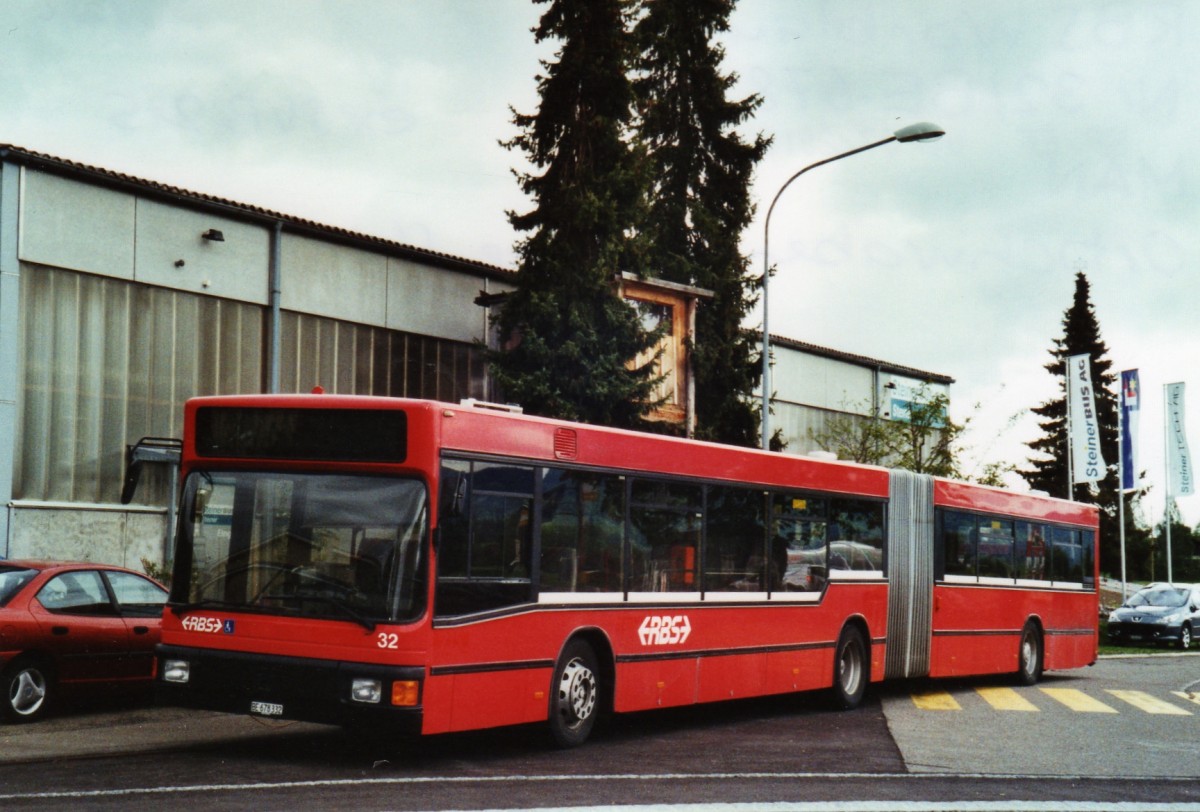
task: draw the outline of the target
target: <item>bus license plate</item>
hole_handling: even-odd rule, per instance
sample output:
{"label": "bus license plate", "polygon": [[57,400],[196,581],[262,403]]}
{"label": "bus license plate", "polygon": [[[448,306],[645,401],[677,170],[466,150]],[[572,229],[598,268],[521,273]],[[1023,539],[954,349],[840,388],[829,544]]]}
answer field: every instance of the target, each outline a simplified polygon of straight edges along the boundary
{"label": "bus license plate", "polygon": [[254,715],[267,716],[283,716],[284,709],[281,704],[252,701],[250,704],[250,713]]}

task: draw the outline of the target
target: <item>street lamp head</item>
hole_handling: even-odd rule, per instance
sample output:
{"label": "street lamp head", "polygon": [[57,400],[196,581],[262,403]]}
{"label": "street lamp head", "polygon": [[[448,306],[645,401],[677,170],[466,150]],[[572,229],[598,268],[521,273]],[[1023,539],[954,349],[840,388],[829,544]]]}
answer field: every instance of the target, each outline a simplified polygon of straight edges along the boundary
{"label": "street lamp head", "polygon": [[894,132],[894,137],[898,142],[905,143],[919,141],[930,141],[939,139],[945,135],[945,131],[937,125],[927,122],[920,122],[909,125]]}
{"label": "street lamp head", "polygon": [[779,189],[768,208],[763,227],[763,262],[765,270],[761,279],[762,304],[763,308],[762,329],[761,424],[761,448],[767,450],[770,446],[770,399],[771,393],[770,344],[768,296],[770,275],[769,250],[769,227],[771,215],[779,198],[792,182],[810,170],[896,141],[901,143],[936,140],[946,134],[939,126],[926,122],[920,122],[898,129],[892,136],[808,165],[791,176]]}

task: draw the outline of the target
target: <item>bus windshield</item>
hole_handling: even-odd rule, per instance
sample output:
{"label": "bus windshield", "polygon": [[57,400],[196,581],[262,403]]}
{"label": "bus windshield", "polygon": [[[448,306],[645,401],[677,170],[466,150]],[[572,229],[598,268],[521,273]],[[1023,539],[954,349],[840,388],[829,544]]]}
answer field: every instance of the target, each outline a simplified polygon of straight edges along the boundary
{"label": "bus windshield", "polygon": [[176,605],[225,607],[272,614],[349,620],[373,629],[376,622],[404,622],[422,615],[426,592],[427,489],[419,480],[359,475],[197,471],[186,482],[181,546],[177,553],[172,599]]}

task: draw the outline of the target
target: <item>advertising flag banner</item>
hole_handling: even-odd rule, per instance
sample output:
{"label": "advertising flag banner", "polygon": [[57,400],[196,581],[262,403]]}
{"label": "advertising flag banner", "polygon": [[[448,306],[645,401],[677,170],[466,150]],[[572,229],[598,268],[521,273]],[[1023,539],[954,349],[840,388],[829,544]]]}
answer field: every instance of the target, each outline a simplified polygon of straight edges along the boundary
{"label": "advertising flag banner", "polygon": [[1194,472],[1186,438],[1184,410],[1184,383],[1174,383],[1165,385],[1167,424],[1166,428],[1167,444],[1167,459],[1169,478],[1169,495],[1190,495],[1194,493]]}
{"label": "advertising flag banner", "polygon": [[1140,405],[1140,386],[1138,370],[1129,370],[1121,372],[1121,401],[1120,405],[1122,420],[1121,447],[1122,476],[1121,489],[1125,491],[1135,490],[1136,486],[1138,457],[1137,451],[1138,428]]}
{"label": "advertising flag banner", "polygon": [[1091,376],[1090,359],[1087,353],[1068,357],[1066,366],[1067,372],[1068,398],[1072,455],[1072,483],[1097,482],[1103,480],[1107,472],[1100,445],[1100,427],[1095,407]]}

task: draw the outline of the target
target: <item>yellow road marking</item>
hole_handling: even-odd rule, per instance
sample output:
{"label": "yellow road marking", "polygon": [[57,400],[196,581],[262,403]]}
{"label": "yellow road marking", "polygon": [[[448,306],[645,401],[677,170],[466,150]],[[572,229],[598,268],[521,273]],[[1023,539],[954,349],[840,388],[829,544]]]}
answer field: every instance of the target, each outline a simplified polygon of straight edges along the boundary
{"label": "yellow road marking", "polygon": [[980,687],[975,690],[989,705],[998,710],[1033,712],[1037,712],[1039,709],[1013,689],[1005,687]]}
{"label": "yellow road marking", "polygon": [[1055,700],[1073,710],[1081,712],[1104,713],[1119,713],[1115,709],[1076,689],[1048,688],[1042,687],[1041,691]]}
{"label": "yellow road marking", "polygon": [[1178,707],[1141,691],[1108,689],[1108,693],[1125,702],[1139,709],[1151,714],[1172,715],[1192,715],[1190,711]]}
{"label": "yellow road marking", "polygon": [[912,700],[919,709],[926,710],[961,710],[960,704],[947,692],[935,690],[921,693],[912,694]]}
{"label": "yellow road marking", "polygon": [[1173,694],[1187,701],[1200,705],[1200,693],[1194,692],[1190,692],[1174,691]]}

